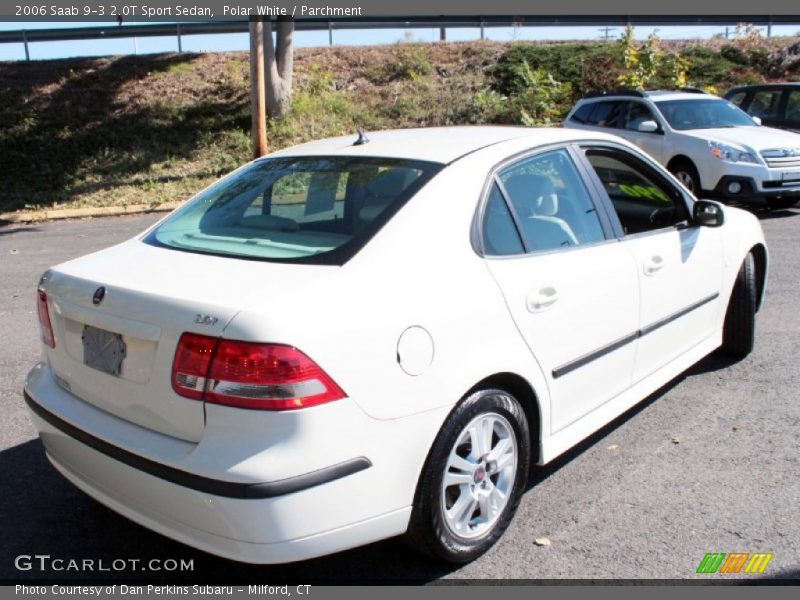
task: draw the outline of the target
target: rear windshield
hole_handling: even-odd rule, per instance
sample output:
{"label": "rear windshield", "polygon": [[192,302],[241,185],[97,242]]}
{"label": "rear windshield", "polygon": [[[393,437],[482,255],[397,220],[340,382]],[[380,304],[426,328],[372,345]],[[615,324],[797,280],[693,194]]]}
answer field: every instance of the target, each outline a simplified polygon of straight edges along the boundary
{"label": "rear windshield", "polygon": [[146,243],[185,251],[254,259],[325,264],[343,264],[359,250],[402,205],[442,168],[440,164],[395,159],[351,157],[287,157],[260,160],[243,167],[202,192],[145,237]]}

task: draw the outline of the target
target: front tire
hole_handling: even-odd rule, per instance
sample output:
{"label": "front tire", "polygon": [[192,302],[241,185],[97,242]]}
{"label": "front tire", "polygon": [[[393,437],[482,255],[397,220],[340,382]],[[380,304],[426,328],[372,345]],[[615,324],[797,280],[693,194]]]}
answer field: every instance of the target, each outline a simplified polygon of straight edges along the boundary
{"label": "front tire", "polygon": [[748,355],[754,347],[755,327],[755,319],[757,300],[757,290],[754,258],[751,251],[746,257],[739,270],[728,305],[724,323],[722,348],[725,353],[738,358],[742,358]]}
{"label": "front tire", "polygon": [[669,169],[672,174],[695,196],[699,196],[701,188],[700,179],[697,170],[693,164],[686,160],[679,160],[672,164]]}
{"label": "front tire", "polygon": [[497,389],[486,389],[473,393],[454,409],[443,426],[432,447],[418,484],[411,519],[404,541],[412,548],[452,563],[466,563],[483,554],[499,539],[513,518],[526,485],[530,461],[530,438],[527,420],[520,404],[510,393]]}

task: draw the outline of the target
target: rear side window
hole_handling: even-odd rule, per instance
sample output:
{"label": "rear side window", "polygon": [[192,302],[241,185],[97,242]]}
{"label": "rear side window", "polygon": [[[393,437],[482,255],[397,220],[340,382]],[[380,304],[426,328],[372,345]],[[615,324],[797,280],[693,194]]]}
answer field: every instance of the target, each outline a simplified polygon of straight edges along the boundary
{"label": "rear side window", "polygon": [[793,122],[800,123],[800,90],[789,92],[786,107],[786,120]]}
{"label": "rear side window", "polygon": [[328,264],[342,264],[358,251],[402,205],[442,168],[440,164],[390,159],[339,157],[290,157],[268,159],[249,164],[202,192],[189,203],[166,220],[145,238],[146,243],[185,251],[232,256],[241,258]]}
{"label": "rear side window", "polygon": [[514,213],[528,251],[544,251],[571,247],[603,241],[605,236],[592,200],[568,152],[564,149],[547,152],[524,159],[500,172],[499,178]]}
{"label": "rear side window", "polygon": [[779,115],[778,110],[782,91],[757,91],[754,95],[749,106],[748,111],[750,115],[764,119],[776,119]]}
{"label": "rear side window", "polygon": [[622,124],[622,118],[623,108],[626,103],[617,101],[604,101],[595,104],[595,109],[592,113],[589,119],[589,124],[601,127],[612,128],[620,128]]}

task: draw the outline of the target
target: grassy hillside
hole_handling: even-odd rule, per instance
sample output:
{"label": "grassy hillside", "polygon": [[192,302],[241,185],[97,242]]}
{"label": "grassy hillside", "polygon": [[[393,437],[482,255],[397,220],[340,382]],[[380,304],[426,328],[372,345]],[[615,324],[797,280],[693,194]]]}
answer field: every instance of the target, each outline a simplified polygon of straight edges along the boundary
{"label": "grassy hillside", "polygon": [[[83,59],[0,64],[0,211],[61,206],[156,204],[185,198],[249,158],[248,56],[242,52]],[[299,50],[296,54],[295,92],[291,115],[281,122],[269,122],[269,144],[274,149],[316,138],[352,132],[356,130],[471,123],[527,123],[558,119],[585,90],[613,84],[622,67],[614,44],[513,44],[477,42],[473,43],[415,44],[360,48],[344,47]],[[777,38],[753,48],[737,47],[714,41],[703,44],[668,44],[690,60],[689,79],[692,84],[711,85],[722,91],[733,83],[783,78],[800,79],[800,46],[795,38]]]}

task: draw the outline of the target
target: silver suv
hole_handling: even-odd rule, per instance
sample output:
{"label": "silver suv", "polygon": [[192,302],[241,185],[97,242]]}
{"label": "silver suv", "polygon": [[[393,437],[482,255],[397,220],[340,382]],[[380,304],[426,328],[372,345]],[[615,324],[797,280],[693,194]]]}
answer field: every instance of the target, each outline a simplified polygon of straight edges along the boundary
{"label": "silver suv", "polygon": [[562,124],[566,127],[606,131],[620,136],[642,148],[672,172],[681,183],[697,196],[725,200],[748,200],[762,198],[773,208],[788,208],[800,201],[800,134],[761,126],[760,120],[750,116],[726,100],[697,90],[640,92],[635,90],[593,94],[579,101]]}

